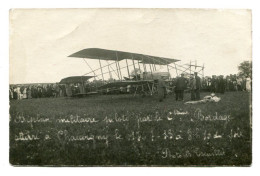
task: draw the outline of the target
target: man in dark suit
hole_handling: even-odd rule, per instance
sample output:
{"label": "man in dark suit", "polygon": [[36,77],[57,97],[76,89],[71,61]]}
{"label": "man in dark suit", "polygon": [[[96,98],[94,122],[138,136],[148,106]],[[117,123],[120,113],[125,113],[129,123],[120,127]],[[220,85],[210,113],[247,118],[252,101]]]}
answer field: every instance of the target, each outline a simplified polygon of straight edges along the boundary
{"label": "man in dark suit", "polygon": [[166,99],[166,87],[164,79],[160,76],[157,81],[157,88],[159,100],[159,102],[162,102],[165,97]]}
{"label": "man in dark suit", "polygon": [[176,94],[176,101],[180,100],[181,102],[184,98],[184,91],[186,87],[186,79],[184,78],[184,74],[181,74],[181,77],[178,77],[176,82],[176,86],[175,90]]}
{"label": "man in dark suit", "polygon": [[220,75],[219,80],[219,93],[220,93],[224,94],[225,92],[225,83],[224,76],[222,75]]}
{"label": "man in dark suit", "polygon": [[196,82],[195,93],[195,98],[196,100],[200,100],[200,94],[201,82],[201,78],[199,77],[197,72],[194,73]]}

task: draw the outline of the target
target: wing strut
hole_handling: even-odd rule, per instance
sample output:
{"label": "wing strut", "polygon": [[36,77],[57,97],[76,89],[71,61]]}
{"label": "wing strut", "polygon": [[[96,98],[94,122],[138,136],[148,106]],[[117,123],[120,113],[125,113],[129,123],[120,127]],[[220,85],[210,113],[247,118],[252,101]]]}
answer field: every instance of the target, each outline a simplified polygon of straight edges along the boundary
{"label": "wing strut", "polygon": [[92,69],[85,59],[83,57],[83,59],[88,66],[94,74],[95,77],[94,78],[96,81],[96,75],[98,77],[94,71]]}
{"label": "wing strut", "polygon": [[133,55],[131,54],[133,64],[134,68],[135,79],[137,80],[137,77],[135,65]]}
{"label": "wing strut", "polygon": [[118,69],[120,74],[119,73],[120,77],[120,80],[122,80],[122,76],[121,69],[119,63],[117,52],[116,50],[116,54],[117,62],[116,64],[118,65]]}
{"label": "wing strut", "polygon": [[107,62],[109,65],[109,66],[119,79],[120,79],[119,75],[117,73],[113,68],[114,67],[110,66],[112,64],[109,64],[108,60]]}
{"label": "wing strut", "polygon": [[103,82],[104,82],[104,78],[103,71],[100,59],[99,58],[99,63],[101,71],[102,77]]}
{"label": "wing strut", "polygon": [[130,77],[130,75],[128,63],[127,58],[126,60],[127,67],[128,75],[129,79]]}

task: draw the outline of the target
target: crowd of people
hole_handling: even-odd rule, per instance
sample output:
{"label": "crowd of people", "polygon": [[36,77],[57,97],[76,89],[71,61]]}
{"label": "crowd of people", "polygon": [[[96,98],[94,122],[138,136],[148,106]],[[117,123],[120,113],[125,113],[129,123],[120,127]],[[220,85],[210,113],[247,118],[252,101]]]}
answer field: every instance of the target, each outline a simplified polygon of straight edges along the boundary
{"label": "crowd of people", "polygon": [[[234,75],[229,75],[225,77],[221,75],[219,76],[214,75],[211,77],[207,76],[202,78],[199,77],[197,73],[195,73],[188,76],[186,78],[184,74],[176,78],[174,78],[167,82],[169,83],[169,86],[166,86],[166,83],[159,80],[158,89],[158,94],[160,94],[160,90],[165,91],[161,94],[165,97],[166,87],[170,87],[171,87],[175,94],[176,101],[183,100],[184,92],[188,90],[191,94],[191,100],[200,100],[200,92],[203,91],[214,93],[223,93],[227,91],[251,91],[251,79],[240,76]],[[53,98],[70,96],[76,94],[84,93],[89,92],[96,91],[98,86],[100,86],[101,82],[92,81],[85,84],[83,89],[83,85],[79,83],[69,84],[61,84],[57,83],[51,84],[39,84],[17,85],[10,85],[9,92],[9,98],[21,100],[21,99],[42,98]],[[128,86],[126,90],[130,89]]]}
{"label": "crowd of people", "polygon": [[20,100],[22,99],[41,98],[46,98],[53,97],[64,96],[64,86],[56,84],[39,84],[35,85],[11,85],[9,89],[9,98],[12,99],[16,99]]}
{"label": "crowd of people", "polygon": [[[188,77],[183,74],[182,73],[180,77],[174,78],[170,82],[169,87],[172,87],[173,92],[175,93],[176,101],[183,101],[184,97],[184,92],[188,90],[191,94],[191,101],[200,100],[200,92],[204,92],[219,93],[223,94],[227,91],[251,91],[252,82],[250,78],[248,78],[241,76],[233,75],[231,74],[225,77],[223,75],[219,75],[219,76],[214,75],[211,77],[207,76],[202,78],[199,77],[197,72],[193,72],[195,73],[188,76]],[[160,89],[160,85],[158,83],[158,91],[164,89]],[[159,96],[159,101],[161,101],[161,99]]]}
{"label": "crowd of people", "polygon": [[55,83],[51,84],[28,84],[22,85],[24,84],[14,85],[10,85],[9,90],[9,99],[12,100],[30,99],[33,98],[49,98],[66,97],[71,96],[75,94],[79,94],[85,92],[90,92],[96,90],[97,85],[98,84],[94,82],[90,82],[84,86],[84,92],[82,88],[82,84],[78,83],[64,84]]}
{"label": "crowd of people", "polygon": [[251,91],[251,80],[250,78],[246,78],[241,76],[233,75],[232,74],[225,77],[223,75],[215,76],[217,75],[212,75],[212,77],[207,76],[205,77],[199,78],[199,77],[196,72],[193,74],[191,74],[190,78],[185,78],[183,73],[180,77],[174,78],[172,82],[173,86],[175,86],[177,90],[180,89],[186,89],[191,86],[193,86],[188,83],[193,80],[194,76],[197,78],[197,87],[199,86],[201,91],[203,91],[215,93],[223,93],[227,91]]}
{"label": "crowd of people", "polygon": [[205,76],[207,77],[202,78],[202,89],[204,89],[207,91],[213,92],[216,93],[223,93],[226,91],[251,91],[251,78],[247,78],[242,76],[238,76],[235,74],[231,74],[225,77],[222,75],[218,76],[214,75],[211,77]]}

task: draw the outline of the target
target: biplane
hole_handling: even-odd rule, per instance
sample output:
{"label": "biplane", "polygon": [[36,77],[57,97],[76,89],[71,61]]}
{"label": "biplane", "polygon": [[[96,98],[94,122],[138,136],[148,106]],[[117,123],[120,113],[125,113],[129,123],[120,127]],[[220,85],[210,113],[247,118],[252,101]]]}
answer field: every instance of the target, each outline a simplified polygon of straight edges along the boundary
{"label": "biplane", "polygon": [[[171,58],[161,57],[122,51],[102,49],[98,48],[87,48],[89,49],[84,49],[77,52],[68,56],[68,57],[81,58],[85,63],[90,70],[82,76],[83,79],[88,78],[87,80],[92,79],[96,86],[95,85],[96,90],[93,92],[104,93],[118,92],[121,93],[129,93],[134,92],[134,96],[138,93],[144,94],[148,94],[152,95],[156,93],[156,79],[163,78],[166,82],[170,82],[173,76],[173,75],[178,76],[178,72],[185,73],[191,72],[191,66],[187,67],[175,63],[181,60]],[[98,62],[95,64],[89,64],[88,60],[94,60]],[[79,94],[87,94],[86,90],[82,89],[84,90]],[[84,84],[79,76],[77,79],[82,82],[82,86]],[[92,67],[98,65],[99,65],[97,69]],[[175,69],[175,72],[171,71]]]}

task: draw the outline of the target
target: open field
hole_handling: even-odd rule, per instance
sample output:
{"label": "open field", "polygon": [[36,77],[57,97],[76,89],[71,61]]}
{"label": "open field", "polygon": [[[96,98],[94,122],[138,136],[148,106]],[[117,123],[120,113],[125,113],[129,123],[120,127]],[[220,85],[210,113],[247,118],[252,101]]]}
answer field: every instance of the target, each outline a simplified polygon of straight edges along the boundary
{"label": "open field", "polygon": [[[123,166],[136,165],[149,165],[166,166],[189,165],[251,165],[251,147],[250,102],[248,92],[229,92],[218,95],[222,100],[218,103],[213,103],[190,105],[183,104],[190,99],[190,94],[185,94],[185,102],[176,102],[173,96],[169,96],[161,103],[154,97],[143,97],[128,95],[115,95],[93,96],[79,99],[73,98],[50,98],[10,101],[10,163],[16,165],[119,165]],[[207,94],[203,92],[202,97]]]}

